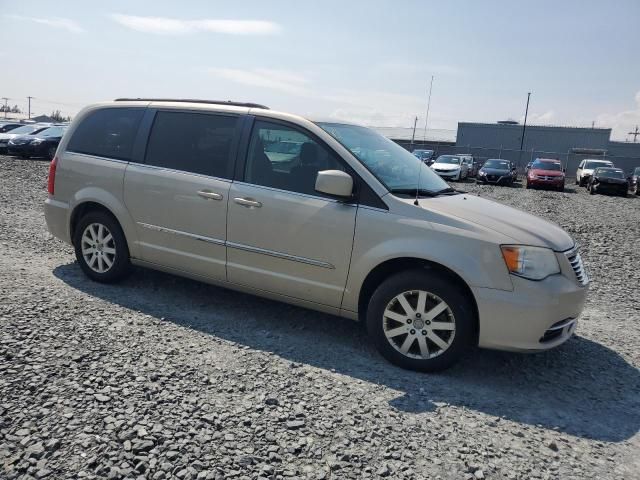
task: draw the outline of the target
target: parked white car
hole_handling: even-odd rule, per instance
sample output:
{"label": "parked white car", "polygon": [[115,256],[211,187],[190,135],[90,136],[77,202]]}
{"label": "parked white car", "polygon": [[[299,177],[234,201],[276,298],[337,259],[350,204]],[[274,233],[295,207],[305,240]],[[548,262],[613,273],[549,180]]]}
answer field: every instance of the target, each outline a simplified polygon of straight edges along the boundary
{"label": "parked white car", "polygon": [[580,163],[576,172],[576,179],[575,183],[580,186],[586,186],[588,183],[591,176],[596,168],[603,167],[614,167],[613,162],[605,160],[595,159],[584,159]]}
{"label": "parked white car", "polygon": [[441,177],[446,180],[459,181],[468,178],[469,174],[469,165],[463,160],[462,156],[456,155],[440,155],[430,167]]}

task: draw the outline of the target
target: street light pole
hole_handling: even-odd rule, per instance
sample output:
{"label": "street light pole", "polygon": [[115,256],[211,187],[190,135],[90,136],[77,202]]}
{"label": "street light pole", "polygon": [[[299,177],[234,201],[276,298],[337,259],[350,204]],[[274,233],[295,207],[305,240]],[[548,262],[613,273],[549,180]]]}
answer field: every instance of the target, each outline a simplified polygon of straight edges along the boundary
{"label": "street light pole", "polygon": [[523,126],[521,142],[520,149],[522,152],[523,148],[525,135],[527,122],[528,112],[529,105],[531,92],[528,92],[524,121]]}
{"label": "street light pole", "polygon": [[33,98],[32,96],[28,96],[28,117],[30,120],[31,116],[31,99]]}

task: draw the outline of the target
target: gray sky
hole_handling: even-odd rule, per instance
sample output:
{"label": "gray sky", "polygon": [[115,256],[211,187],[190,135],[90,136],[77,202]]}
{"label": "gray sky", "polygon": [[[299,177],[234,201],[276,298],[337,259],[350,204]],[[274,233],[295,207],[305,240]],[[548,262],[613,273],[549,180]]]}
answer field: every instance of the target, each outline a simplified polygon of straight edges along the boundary
{"label": "gray sky", "polygon": [[522,119],[527,90],[533,92],[530,113],[531,123],[611,127],[615,138],[625,140],[627,132],[640,123],[640,0],[446,1],[333,1],[186,0],[167,2],[147,0],[84,1],[0,0],[0,96],[11,98],[10,103],[25,107],[27,95],[34,96],[32,111],[45,114],[57,108],[72,115],[86,103],[123,96],[155,96],[244,100],[308,116],[340,118],[376,126],[411,126],[416,114],[424,124],[429,76],[435,75],[429,127],[455,130],[458,121],[494,121],[509,118]]}

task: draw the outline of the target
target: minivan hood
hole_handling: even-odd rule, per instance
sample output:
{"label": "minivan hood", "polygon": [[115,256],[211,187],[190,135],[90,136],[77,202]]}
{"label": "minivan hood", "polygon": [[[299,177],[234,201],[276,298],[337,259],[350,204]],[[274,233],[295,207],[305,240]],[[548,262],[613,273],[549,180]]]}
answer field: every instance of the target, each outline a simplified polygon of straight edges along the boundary
{"label": "minivan hood", "polygon": [[[511,238],[514,244],[519,244],[552,248],[553,250],[562,252],[571,249],[574,245],[573,239],[558,225],[520,210],[499,203],[475,196],[466,194],[421,199],[418,204],[424,209],[447,216],[452,216],[484,227]],[[412,199],[400,199],[409,203],[413,203]]]}

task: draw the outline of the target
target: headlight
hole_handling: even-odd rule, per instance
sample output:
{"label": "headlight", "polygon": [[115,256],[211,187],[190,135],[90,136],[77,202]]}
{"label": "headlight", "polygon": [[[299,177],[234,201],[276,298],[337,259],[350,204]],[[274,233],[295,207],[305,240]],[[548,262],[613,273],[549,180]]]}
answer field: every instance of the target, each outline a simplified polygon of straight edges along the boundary
{"label": "headlight", "polygon": [[44,140],[45,139],[37,138],[29,142],[33,145],[37,145],[41,144]]}
{"label": "headlight", "polygon": [[484,176],[487,174],[483,171],[479,171],[478,174],[480,176]]}
{"label": "headlight", "polygon": [[533,179],[537,179],[538,177],[538,175],[534,173],[530,172],[529,174],[529,178]]}
{"label": "headlight", "polygon": [[503,257],[506,265],[510,273],[532,280],[541,280],[549,276],[560,272],[560,268],[555,254],[552,249],[538,247],[510,245],[503,245],[501,248]]}

